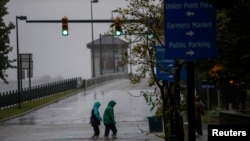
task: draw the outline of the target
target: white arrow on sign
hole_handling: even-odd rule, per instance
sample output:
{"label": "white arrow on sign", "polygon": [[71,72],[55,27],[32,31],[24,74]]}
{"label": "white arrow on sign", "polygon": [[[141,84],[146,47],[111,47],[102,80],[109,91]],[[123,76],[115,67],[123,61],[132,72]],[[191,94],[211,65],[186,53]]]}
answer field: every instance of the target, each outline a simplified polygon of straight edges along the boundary
{"label": "white arrow on sign", "polygon": [[173,64],[169,64],[168,67],[173,67]]}
{"label": "white arrow on sign", "polygon": [[194,32],[193,31],[190,31],[186,32],[186,35],[191,36],[195,35],[194,34]]}
{"label": "white arrow on sign", "polygon": [[191,56],[194,55],[194,51],[192,50],[190,50],[186,52],[186,54]]}
{"label": "white arrow on sign", "polygon": [[189,11],[185,13],[187,14],[186,15],[189,17],[194,16],[192,15],[196,15],[194,14],[196,13]]}
{"label": "white arrow on sign", "polygon": [[170,75],[167,77],[172,78],[173,78],[173,75]]}

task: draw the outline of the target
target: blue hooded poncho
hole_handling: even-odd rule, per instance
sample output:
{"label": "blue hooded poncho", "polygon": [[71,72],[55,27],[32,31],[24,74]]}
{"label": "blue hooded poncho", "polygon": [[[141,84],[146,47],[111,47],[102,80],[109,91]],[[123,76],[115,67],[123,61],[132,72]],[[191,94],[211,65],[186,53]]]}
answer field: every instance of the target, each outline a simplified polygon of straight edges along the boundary
{"label": "blue hooded poncho", "polygon": [[101,124],[99,123],[103,120],[102,119],[99,113],[99,107],[101,106],[100,102],[95,102],[93,108],[91,112],[90,123],[92,126],[99,125]]}

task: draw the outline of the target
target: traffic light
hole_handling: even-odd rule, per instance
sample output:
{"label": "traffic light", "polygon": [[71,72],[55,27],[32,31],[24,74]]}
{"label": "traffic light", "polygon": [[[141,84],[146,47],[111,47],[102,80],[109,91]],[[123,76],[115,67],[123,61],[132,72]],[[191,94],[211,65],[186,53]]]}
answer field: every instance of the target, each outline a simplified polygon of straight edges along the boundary
{"label": "traffic light", "polygon": [[68,26],[68,19],[65,15],[62,19],[62,35],[64,36],[68,36],[69,35]]}
{"label": "traffic light", "polygon": [[120,36],[122,34],[121,27],[120,26],[116,26],[115,29],[116,30],[115,33],[116,36]]}
{"label": "traffic light", "polygon": [[119,17],[115,17],[117,18],[114,20],[115,32],[116,37],[117,36],[120,36],[122,34],[121,21]]}
{"label": "traffic light", "polygon": [[152,39],[154,36],[152,32],[148,31],[147,33],[147,37],[148,39]]}

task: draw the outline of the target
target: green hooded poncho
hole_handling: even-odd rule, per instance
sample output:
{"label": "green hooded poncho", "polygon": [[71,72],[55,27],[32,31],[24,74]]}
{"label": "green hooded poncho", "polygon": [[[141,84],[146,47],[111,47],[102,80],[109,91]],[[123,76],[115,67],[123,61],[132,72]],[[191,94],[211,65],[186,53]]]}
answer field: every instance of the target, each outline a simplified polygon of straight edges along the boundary
{"label": "green hooded poncho", "polygon": [[116,123],[114,117],[114,112],[113,108],[116,104],[116,102],[112,100],[108,103],[108,104],[104,112],[103,117],[103,123],[106,124],[115,124]]}

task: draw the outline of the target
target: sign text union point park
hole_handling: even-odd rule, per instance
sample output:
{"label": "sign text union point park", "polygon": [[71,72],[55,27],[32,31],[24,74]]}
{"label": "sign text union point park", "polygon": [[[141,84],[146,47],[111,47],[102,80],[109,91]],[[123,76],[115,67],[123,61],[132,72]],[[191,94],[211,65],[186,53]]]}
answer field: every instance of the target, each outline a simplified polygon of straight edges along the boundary
{"label": "sign text union point park", "polygon": [[215,39],[216,37],[216,11],[214,7],[206,0],[165,0],[164,3],[165,36],[166,58],[169,59],[182,59],[193,60],[199,58],[211,58],[215,57],[216,53]]}

